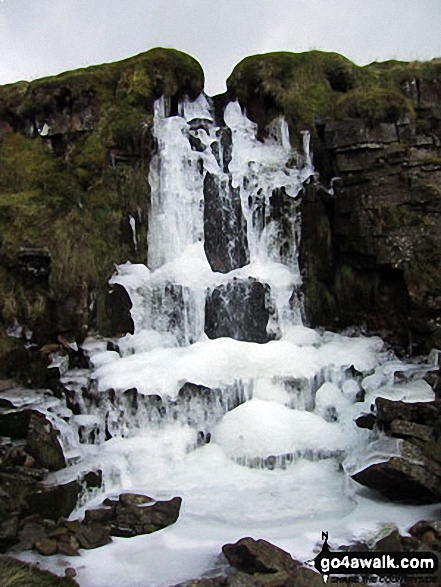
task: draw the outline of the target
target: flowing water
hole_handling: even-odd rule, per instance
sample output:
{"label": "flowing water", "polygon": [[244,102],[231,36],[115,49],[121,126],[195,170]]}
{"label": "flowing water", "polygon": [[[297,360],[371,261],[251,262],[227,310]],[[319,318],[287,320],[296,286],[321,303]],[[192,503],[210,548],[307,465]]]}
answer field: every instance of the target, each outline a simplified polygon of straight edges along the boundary
{"label": "flowing water", "polygon": [[[87,384],[88,372],[68,371],[62,380],[75,394],[82,411],[61,429],[64,446],[74,469],[102,468],[105,494],[135,490],[160,499],[182,496],[183,503],[178,523],[156,533],[129,539],[116,538],[110,546],[84,553],[75,563],[81,587],[166,586],[200,576],[220,564],[217,558],[223,544],[248,535],[271,541],[301,559],[310,559],[323,531],[328,531],[333,545],[370,535],[384,523],[396,523],[403,529],[431,512],[431,508],[405,507],[391,504],[353,482],[349,475],[356,469],[399,452],[399,443],[355,426],[354,417],[369,410],[377,395],[410,401],[434,399],[432,390],[421,378],[426,367],[399,362],[378,337],[346,336],[312,330],[304,326],[298,253],[300,234],[299,205],[305,183],[315,178],[307,133],[300,154],[291,147],[287,125],[282,117],[274,121],[264,142],[257,141],[255,125],[247,119],[236,102],[227,105],[222,120],[215,120],[209,101],[203,94],[195,102],[181,101],[178,115],[170,116],[166,98],[155,104],[154,133],[158,150],[151,163],[147,265],[122,264],[110,282],[122,285],[130,295],[135,331],[116,342],[118,350],[108,351],[106,341],[90,340],[84,345],[94,365],[92,385]],[[89,507],[104,499],[101,493],[82,507]]]}

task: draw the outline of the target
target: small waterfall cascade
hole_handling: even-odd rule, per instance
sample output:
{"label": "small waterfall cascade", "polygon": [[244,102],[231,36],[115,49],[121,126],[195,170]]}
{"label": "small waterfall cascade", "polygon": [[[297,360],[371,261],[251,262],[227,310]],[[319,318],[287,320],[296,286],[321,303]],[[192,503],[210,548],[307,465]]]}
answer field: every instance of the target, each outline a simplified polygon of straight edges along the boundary
{"label": "small waterfall cascade", "polygon": [[[305,183],[315,177],[307,132],[303,133],[303,152],[299,153],[291,147],[287,122],[280,116],[268,128],[268,138],[262,142],[256,138],[257,126],[247,118],[236,101],[226,105],[221,122],[216,120],[208,98],[202,94],[195,101],[181,100],[177,115],[171,116],[167,98],[156,101],[153,132],[157,145],[149,173],[150,197],[147,265],[120,265],[111,282],[121,284],[130,295],[135,332],[118,340],[119,351],[93,352],[94,376],[102,401],[83,406],[82,411],[94,410],[97,418],[107,402],[105,428],[107,437],[136,435],[157,428],[179,424],[187,428],[190,449],[208,440],[219,445],[229,458],[252,467],[282,468],[299,458],[324,459],[334,456],[342,461],[349,449],[366,444],[366,435],[354,428],[353,415],[360,412],[360,400],[382,387],[394,388],[381,371],[383,363],[390,359],[379,338],[349,337],[328,333],[320,334],[303,326],[298,251],[300,236],[299,203]],[[429,397],[432,391],[420,381],[414,393]],[[112,388],[112,401],[101,394]],[[376,371],[376,387],[368,383]],[[396,370],[406,371],[406,366],[396,364]]]}
{"label": "small waterfall cascade", "polygon": [[[173,561],[161,550],[162,562],[156,573],[156,537],[148,536],[149,546],[141,555],[150,561],[151,585],[166,585],[196,576],[213,563],[199,553],[209,548],[211,558],[221,544],[250,534],[291,545],[294,526],[304,542],[298,556],[311,555],[311,539],[304,536],[335,527],[344,537],[343,520],[348,516],[348,529],[358,506],[348,474],[364,461],[377,462],[399,453],[399,443],[355,426],[355,416],[369,411],[377,396],[408,401],[433,400],[433,389],[421,378],[431,365],[417,366],[397,360],[379,338],[314,331],[303,325],[297,248],[301,239],[299,205],[305,183],[315,178],[308,133],[304,132],[302,153],[292,148],[286,121],[281,116],[268,127],[268,137],[262,142],[256,138],[256,126],[234,101],[226,105],[222,120],[216,119],[209,100],[203,94],[194,102],[184,99],[173,117],[165,96],[155,103],[154,132],[157,148],[151,163],[147,265],[129,263],[119,266],[111,282],[122,285],[130,295],[135,332],[113,342],[113,350],[108,350],[107,341],[91,340],[83,344],[93,363],[93,383],[87,387],[84,374],[68,370],[62,381],[71,394],[78,413],[73,419],[78,435],[77,448],[84,459],[102,468],[105,492],[139,490],[158,498],[182,495],[184,507],[181,521],[167,529]],[[182,544],[193,561],[203,560],[198,571],[180,560]],[[360,517],[371,524],[372,511],[364,504]],[[104,580],[91,572],[89,585],[104,585]],[[114,562],[109,566],[122,580],[124,573]]]}

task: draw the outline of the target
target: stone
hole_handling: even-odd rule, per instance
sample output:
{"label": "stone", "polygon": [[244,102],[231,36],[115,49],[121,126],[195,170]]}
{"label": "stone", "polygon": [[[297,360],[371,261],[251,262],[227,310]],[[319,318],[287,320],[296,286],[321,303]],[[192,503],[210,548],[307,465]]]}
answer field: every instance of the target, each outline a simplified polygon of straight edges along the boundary
{"label": "stone", "polygon": [[71,567],[69,567],[65,569],[65,577],[70,578],[72,578],[76,576],[77,574],[75,569]]}
{"label": "stone", "polygon": [[375,541],[374,545],[373,550],[380,552],[400,552],[403,550],[401,542],[401,537],[399,532],[396,528],[391,530],[384,536]]}
{"label": "stone", "polygon": [[61,525],[56,525],[51,528],[47,530],[47,534],[48,538],[59,540],[60,540],[64,537],[68,537],[69,533],[67,528],[65,526]]}
{"label": "stone", "polygon": [[92,522],[96,522],[106,524],[110,523],[115,514],[114,508],[108,507],[103,507],[103,506],[99,508],[95,508],[86,510],[85,515],[85,522],[87,523]]}
{"label": "stone", "polygon": [[407,421],[428,426],[433,425],[440,416],[440,413],[433,402],[414,402],[412,403],[400,401],[396,401],[378,397],[375,402],[377,418],[377,422],[380,428],[388,430],[393,420]]}
{"label": "stone", "polygon": [[67,518],[74,509],[77,503],[79,491],[79,485],[77,480],[58,485],[46,485],[42,484],[38,487],[29,495],[28,500],[30,511],[40,514],[44,518],[50,519],[55,521],[62,517]]}
{"label": "stone", "polygon": [[431,441],[435,440],[435,433],[432,427],[421,424],[418,424],[404,420],[394,419],[390,425],[390,435],[402,438],[415,438],[424,441]]}
{"label": "stone", "polygon": [[57,544],[56,540],[50,539],[43,539],[43,540],[35,542],[34,547],[39,553],[45,556],[51,556],[57,552]]}
{"label": "stone", "polygon": [[269,301],[270,288],[267,284],[263,284],[253,279],[244,280],[234,279],[225,285],[217,286],[207,297],[205,311],[205,332],[209,338],[213,339],[223,337],[230,337],[236,340],[263,343],[267,342],[272,338],[267,332],[267,324],[272,311]]}
{"label": "stone", "polygon": [[355,421],[356,425],[360,428],[368,429],[372,431],[376,423],[376,417],[373,413],[369,413],[367,414],[363,414],[357,417]]}
{"label": "stone", "polygon": [[48,280],[51,269],[51,257],[48,249],[44,247],[38,248],[21,247],[18,256],[18,267],[20,272],[25,279],[40,280]]}
{"label": "stone", "polygon": [[130,537],[135,535],[152,533],[175,523],[178,518],[182,500],[179,496],[165,501],[157,501],[147,496],[129,493],[120,495],[119,500],[115,507],[115,513],[111,523],[111,534],[115,536]]}
{"label": "stone", "polygon": [[430,521],[421,520],[412,526],[408,531],[411,535],[421,540],[422,538],[427,532],[431,532],[435,534],[436,538],[441,538],[441,522],[436,520]]}
{"label": "stone", "polygon": [[80,556],[80,554],[78,548],[74,546],[69,542],[58,541],[57,544],[57,552],[65,556]]}
{"label": "stone", "polygon": [[110,531],[108,527],[96,522],[90,522],[88,523],[82,523],[79,530],[75,535],[75,537],[81,547],[85,549],[94,549],[105,545],[111,542]]}
{"label": "stone", "polygon": [[28,519],[29,521],[24,522],[19,532],[18,541],[14,548],[15,551],[29,550],[33,548],[35,543],[43,540],[47,537],[46,530],[43,524],[43,520],[39,517],[36,516],[34,522],[30,516]]}
{"label": "stone", "polygon": [[227,559],[231,566],[248,574],[253,574],[257,573],[270,574],[275,573],[281,568],[290,570],[294,570],[294,562],[291,556],[287,553],[264,540],[255,540],[251,538],[244,538],[233,544],[227,544],[222,547],[222,552]]}
{"label": "stone", "polygon": [[30,417],[28,431],[26,449],[29,454],[34,457],[39,466],[46,468],[50,471],[56,471],[65,467],[66,463],[63,452],[58,437],[58,433],[54,428],[50,421],[41,413],[33,411]]}
{"label": "stone", "polygon": [[64,526],[68,529],[68,531],[72,533],[76,533],[79,530],[80,526],[80,521],[78,520],[67,520],[63,522]]}
{"label": "stone", "polygon": [[113,284],[108,293],[106,299],[106,304],[107,310],[111,318],[110,323],[111,335],[116,336],[123,336],[128,333],[133,334],[134,332],[134,324],[130,314],[132,303],[128,294],[124,287],[118,284]]}
{"label": "stone", "polygon": [[410,500],[418,503],[435,502],[441,500],[441,477],[428,470],[425,465],[403,457],[392,457],[386,461],[371,465],[352,475],[353,479],[359,483],[379,492],[392,500]]}
{"label": "stone", "polygon": [[233,544],[227,544],[222,547],[222,552],[236,572],[226,577],[226,585],[233,587],[242,585],[247,586],[290,587],[315,587],[325,585],[321,575],[314,571],[305,567],[300,563],[292,558],[287,552],[264,540],[256,540],[252,538],[244,538]]}
{"label": "stone", "polygon": [[23,439],[27,438],[29,425],[32,414],[38,414],[37,410],[25,409],[22,410],[16,410],[0,413],[0,435],[14,439]]}

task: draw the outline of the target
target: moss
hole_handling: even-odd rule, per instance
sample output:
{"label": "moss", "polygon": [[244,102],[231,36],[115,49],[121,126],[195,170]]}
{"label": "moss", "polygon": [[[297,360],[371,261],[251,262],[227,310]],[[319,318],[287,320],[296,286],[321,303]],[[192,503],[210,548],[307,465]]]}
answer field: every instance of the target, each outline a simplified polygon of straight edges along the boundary
{"label": "moss", "polygon": [[104,144],[108,147],[113,147],[131,154],[142,154],[144,145],[143,140],[152,124],[152,115],[147,115],[132,107],[125,105],[126,106],[112,108],[107,112],[102,136]]}
{"label": "moss", "polygon": [[41,570],[31,564],[25,563],[9,557],[0,557],[0,575],[2,579],[2,587],[72,587],[79,584],[69,578],[61,578],[47,571]]}
{"label": "moss", "polygon": [[397,90],[392,90],[374,87],[363,88],[363,87],[350,92],[338,100],[336,104],[336,113],[341,118],[361,118],[373,126],[378,122],[396,122],[406,116],[411,116],[413,112],[411,105],[404,95]]}
{"label": "moss", "polygon": [[157,48],[122,61],[84,68],[43,79],[0,87],[0,117],[17,127],[20,119],[38,120],[50,117],[55,112],[73,114],[86,104],[96,112],[105,110],[119,101],[149,112],[154,100],[163,94],[179,97],[186,95],[194,98],[203,90],[204,77],[201,65],[190,56],[178,51],[170,49]]}
{"label": "moss", "polygon": [[[168,49],[155,49],[123,61],[64,73],[58,76],[0,87],[0,119],[14,129],[0,137],[0,233],[0,322],[6,326],[13,317],[37,332],[43,317],[47,325],[39,337],[45,340],[48,331],[63,327],[59,312],[75,298],[77,317],[87,329],[93,318],[86,319],[91,295],[96,299],[99,328],[106,330],[105,298],[107,282],[118,262],[145,260],[148,188],[146,180],[153,142],[151,135],[153,101],[164,92],[176,99],[186,94],[194,98],[201,92],[204,80],[201,66],[186,54]],[[21,247],[44,247],[51,255],[51,272],[48,284],[28,283],[20,271],[18,256]],[[139,248],[135,249],[128,216],[136,217]],[[43,138],[34,130],[45,122],[50,131]]]}
{"label": "moss", "polygon": [[441,61],[407,63],[395,61],[375,63],[362,67],[357,66],[340,54],[315,51],[297,54],[282,52],[251,56],[245,59],[236,66],[227,81],[228,91],[233,98],[237,98],[262,131],[271,118],[280,113],[285,115],[294,131],[309,129],[315,132],[315,123],[322,118],[361,118],[369,124],[380,122],[395,122],[406,116],[415,117],[419,106],[417,87],[421,79],[430,79],[441,73]]}

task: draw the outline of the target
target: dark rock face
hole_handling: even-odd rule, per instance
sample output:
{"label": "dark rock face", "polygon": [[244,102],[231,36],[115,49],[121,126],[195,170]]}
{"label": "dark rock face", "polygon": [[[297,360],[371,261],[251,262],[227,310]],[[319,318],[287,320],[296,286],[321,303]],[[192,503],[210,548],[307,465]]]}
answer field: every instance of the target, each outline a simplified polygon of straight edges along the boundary
{"label": "dark rock face", "polygon": [[89,549],[93,549],[107,544],[111,542],[110,533],[109,529],[107,527],[95,522],[89,522],[91,523],[82,524],[80,528],[76,534],[76,538],[82,548]]}
{"label": "dark rock face", "polygon": [[26,444],[24,452],[33,457],[38,467],[54,471],[64,468],[66,464],[61,446],[58,437],[58,433],[53,426],[45,416],[36,410],[25,409],[23,410],[12,410],[0,415],[0,434],[15,439],[26,439]]}
{"label": "dark rock face", "polygon": [[355,481],[378,491],[390,499],[395,500],[409,500],[415,502],[437,502],[441,500],[441,408],[439,402],[427,402],[409,403],[376,398],[376,414],[375,424],[387,434],[394,437],[402,439],[401,454],[390,458],[386,461],[373,464],[361,470],[352,476]]}
{"label": "dark rock face", "polygon": [[208,261],[213,271],[226,273],[234,269],[242,267],[249,262],[248,245],[246,233],[246,222],[242,212],[239,190],[233,188],[226,178],[222,179],[207,172],[204,181],[204,246]]}
{"label": "dark rock face", "polygon": [[[441,291],[438,261],[441,254],[441,207],[439,195],[441,180],[440,137],[429,131],[423,131],[418,122],[380,123],[372,127],[360,119],[341,121],[326,121],[320,128],[317,140],[320,155],[317,165],[333,184],[333,196],[319,190],[304,201],[303,208],[304,221],[302,257],[305,273],[306,309],[313,325],[343,326],[364,323],[373,331],[394,333],[395,341],[418,352],[439,345],[441,329],[439,318],[441,306]],[[317,259],[321,247],[325,259]]]}
{"label": "dark rock face", "polygon": [[396,62],[376,63],[360,68],[338,54],[312,51],[300,54],[278,53],[248,57],[236,66],[227,83],[229,92],[258,124],[260,135],[267,136],[267,124],[278,114],[284,114],[290,126],[292,144],[300,144],[300,131],[310,129],[314,164],[319,174],[317,185],[307,187],[302,206],[301,268],[303,272],[306,313],[311,325],[336,329],[356,324],[365,324],[370,331],[385,335],[396,347],[418,353],[427,351],[441,344],[439,259],[441,255],[440,227],[441,145],[441,60],[417,64]]}
{"label": "dark rock face", "polygon": [[399,457],[393,457],[386,462],[373,465],[352,476],[355,481],[378,491],[387,497],[393,500],[414,500],[420,502],[438,502],[441,498],[441,491],[440,489],[441,477],[433,474],[424,466],[412,463],[407,459]]}
{"label": "dark rock face", "polygon": [[44,248],[35,248],[33,249],[22,247],[18,254],[18,263],[20,271],[24,278],[30,280],[37,280],[35,279],[47,280],[50,274],[51,257],[49,251]]}
{"label": "dark rock face", "polygon": [[113,336],[120,336],[128,333],[133,334],[134,332],[134,324],[130,314],[130,309],[133,307],[129,296],[126,290],[119,284],[113,284],[110,289],[106,299],[106,308],[107,312],[110,317],[110,331]]}
{"label": "dark rock face", "polygon": [[31,548],[36,540],[45,539],[46,535],[30,525],[24,530],[22,526],[23,520],[31,515],[55,521],[61,518],[67,518],[76,506],[79,497],[83,491],[93,487],[100,487],[102,483],[101,471],[92,471],[58,485],[49,484],[47,480],[49,471],[56,471],[66,467],[66,460],[58,437],[59,433],[45,415],[33,409],[16,409],[12,404],[0,409],[0,553],[13,546],[19,550]]}
{"label": "dark rock face", "polygon": [[271,310],[269,303],[269,286],[251,279],[244,281],[235,279],[226,285],[222,285],[213,290],[206,300],[205,317],[205,332],[209,338],[230,337],[237,340],[264,343],[271,339],[266,329]]}

